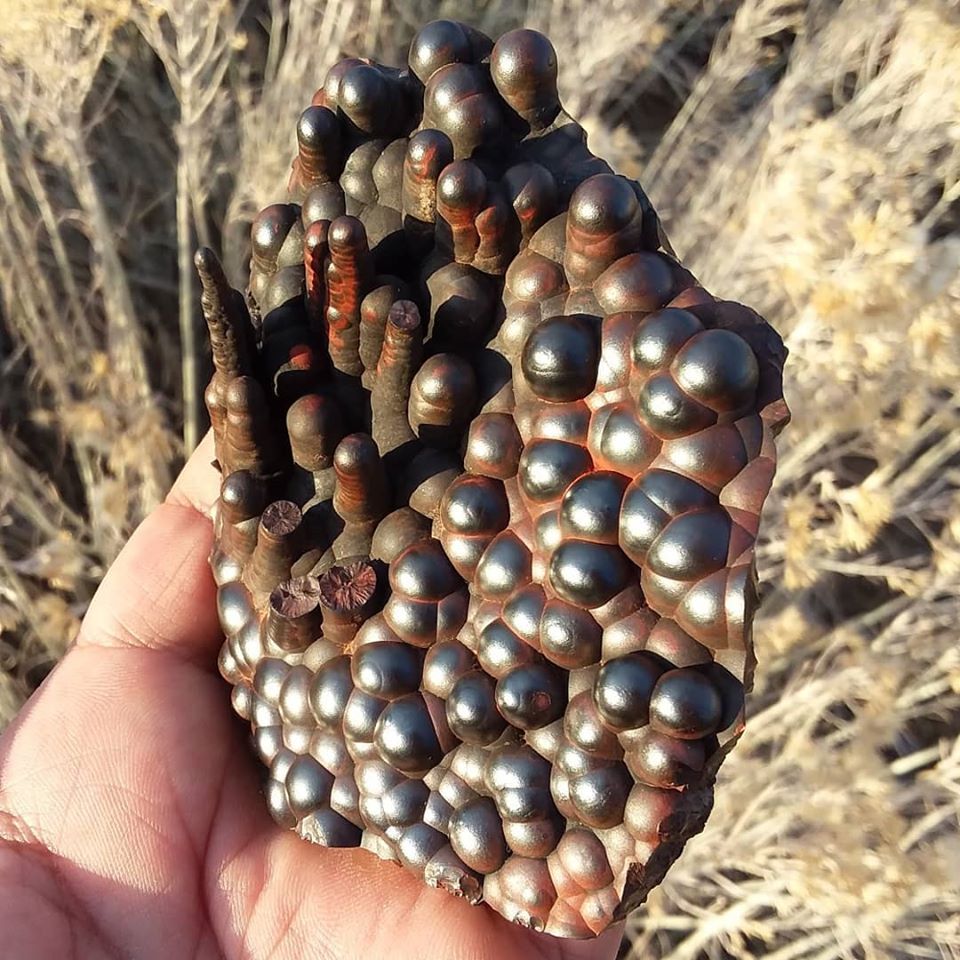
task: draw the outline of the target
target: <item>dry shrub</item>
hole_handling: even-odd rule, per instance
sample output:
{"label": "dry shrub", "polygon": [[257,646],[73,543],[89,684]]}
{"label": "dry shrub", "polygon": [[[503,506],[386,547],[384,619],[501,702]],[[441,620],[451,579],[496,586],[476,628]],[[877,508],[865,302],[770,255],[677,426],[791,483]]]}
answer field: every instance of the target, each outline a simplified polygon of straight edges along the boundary
{"label": "dry shrub", "polygon": [[780,444],[782,463],[759,554],[767,594],[756,632],[761,663],[747,735],[725,766],[711,824],[627,927],[637,957],[765,956],[785,960],[884,956],[938,958],[960,951],[960,646],[960,408],[955,389],[960,373],[960,18],[950,0],[548,0],[428,3],[423,0],[257,0],[200,4],[185,0],[8,0],[0,27],[0,389],[3,528],[0,534],[0,717],[9,717],[71,637],[94,587],[134,523],[161,495],[179,456],[176,434],[197,435],[196,390],[205,373],[189,254],[197,239],[221,247],[237,280],[244,270],[246,222],[283,187],[295,117],[330,64],[347,52],[398,61],[417,24],[436,15],[460,16],[494,32],[525,22],[549,32],[561,54],[561,86],[571,110],[585,119],[594,148],[643,181],[665,219],[674,245],[709,286],[760,308],[783,332],[791,351],[786,390],[796,418]]}

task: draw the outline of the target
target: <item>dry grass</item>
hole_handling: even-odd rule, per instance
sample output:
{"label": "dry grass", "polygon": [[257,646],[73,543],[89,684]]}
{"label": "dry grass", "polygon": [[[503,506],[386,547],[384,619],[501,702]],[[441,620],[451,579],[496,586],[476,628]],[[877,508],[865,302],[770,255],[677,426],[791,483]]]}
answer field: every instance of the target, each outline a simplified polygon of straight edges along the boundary
{"label": "dry grass", "polygon": [[161,494],[178,457],[184,413],[190,441],[199,369],[191,367],[198,316],[186,256],[198,239],[222,248],[235,278],[243,272],[245,219],[281,190],[296,115],[329,65],[345,51],[398,60],[418,21],[456,14],[496,31],[524,21],[549,31],[561,54],[563,88],[571,111],[587,120],[593,147],[642,180],[663,215],[675,246],[710,287],[760,308],[783,331],[791,351],[787,393],[796,418],[781,443],[782,463],[760,554],[768,594],[756,634],[761,664],[748,733],[725,767],[714,818],[628,929],[637,957],[754,956],[790,960],[893,956],[935,960],[960,954],[960,399],[960,13],[947,0],[590,0],[553,0],[429,3],[424,0],[251,0],[245,5],[185,0],[7,0],[0,26],[0,468],[3,476],[0,566],[0,717],[9,717],[72,635],[93,589],[132,526]]}

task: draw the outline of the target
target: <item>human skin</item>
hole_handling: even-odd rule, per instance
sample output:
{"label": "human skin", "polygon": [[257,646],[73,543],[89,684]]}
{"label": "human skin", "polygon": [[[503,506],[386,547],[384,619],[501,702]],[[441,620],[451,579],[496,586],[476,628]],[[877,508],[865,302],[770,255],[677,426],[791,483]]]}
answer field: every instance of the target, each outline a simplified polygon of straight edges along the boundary
{"label": "human skin", "polygon": [[273,823],[259,794],[257,771],[243,724],[231,712],[227,688],[215,670],[221,635],[215,611],[215,587],[206,564],[213,536],[209,513],[219,485],[209,436],[187,465],[167,499],[139,526],[98,589],[74,645],[0,740],[0,954],[7,960],[130,958],[244,958],[248,960],[381,960],[613,960],[623,929],[618,924],[593,941],[565,941],[512,925],[486,907],[473,907],[360,850],[316,848]]}

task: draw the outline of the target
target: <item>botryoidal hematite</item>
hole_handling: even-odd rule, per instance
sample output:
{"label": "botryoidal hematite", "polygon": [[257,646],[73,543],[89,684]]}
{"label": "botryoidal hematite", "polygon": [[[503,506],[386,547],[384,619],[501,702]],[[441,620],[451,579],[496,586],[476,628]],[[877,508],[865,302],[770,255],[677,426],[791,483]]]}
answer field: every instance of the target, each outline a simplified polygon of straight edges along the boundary
{"label": "botryoidal hematite", "polygon": [[545,36],[522,29],[493,41],[465,25],[439,20],[420,30],[402,71],[351,58],[337,64],[300,118],[287,202],[266,207],[254,222],[248,296],[232,289],[208,249],[196,255],[216,370],[206,393],[223,478],[212,561],[225,637],[219,665],[268,773],[265,796],[275,821],[324,846],[363,847],[472,902],[484,901],[511,920],[563,937],[594,936],[642,901],[710,813],[716,770],[743,727],[744,693],[754,666],[749,629],[757,601],[753,542],[775,467],[774,436],[788,419],[780,376],[786,351],[775,331],[747,307],[713,298],[674,257],[644,191],[589,152],[583,130],[558,104],[556,54]]}

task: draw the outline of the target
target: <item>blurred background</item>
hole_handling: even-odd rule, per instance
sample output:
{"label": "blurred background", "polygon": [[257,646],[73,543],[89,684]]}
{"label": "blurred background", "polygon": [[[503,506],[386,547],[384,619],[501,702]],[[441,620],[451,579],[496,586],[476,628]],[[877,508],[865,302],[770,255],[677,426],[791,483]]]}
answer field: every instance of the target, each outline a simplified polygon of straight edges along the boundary
{"label": "blurred background", "polygon": [[781,462],[758,553],[765,600],[755,631],[760,662],[747,733],[721,772],[717,805],[708,827],[629,924],[624,956],[679,959],[763,956],[769,960],[896,957],[939,960],[960,955],[960,303],[960,7],[952,0],[519,0],[2,0],[0,59],[0,726],[10,719],[68,645],[103,572],[139,519],[161,496],[203,424],[197,395],[209,372],[191,256],[198,242],[218,249],[235,284],[244,280],[249,222],[259,207],[282,196],[298,115],[332,63],[348,53],[400,64],[416,27],[437,16],[463,19],[493,35],[523,24],[546,31],[558,50],[565,107],[587,127],[592,150],[644,184],[680,256],[713,292],[753,305],[779,328],[790,350],[785,387],[795,420],[779,440]]}

